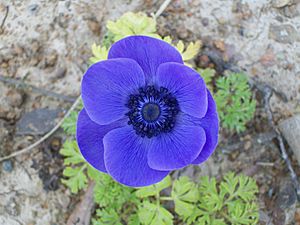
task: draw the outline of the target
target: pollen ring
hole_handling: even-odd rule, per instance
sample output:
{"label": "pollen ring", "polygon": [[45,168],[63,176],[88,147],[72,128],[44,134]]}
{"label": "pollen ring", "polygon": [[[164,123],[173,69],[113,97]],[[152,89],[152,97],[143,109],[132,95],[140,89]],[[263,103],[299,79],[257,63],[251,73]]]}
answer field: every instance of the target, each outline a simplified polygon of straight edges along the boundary
{"label": "pollen ring", "polygon": [[129,96],[129,99],[126,105],[130,110],[125,114],[128,116],[128,124],[132,125],[137,134],[142,137],[146,137],[151,138],[157,136],[161,133],[166,133],[171,131],[175,125],[177,115],[179,111],[179,107],[178,102],[175,97],[171,94],[167,88],[163,87],[157,89],[153,86],[148,86],[140,88],[139,87],[138,94],[133,94]]}

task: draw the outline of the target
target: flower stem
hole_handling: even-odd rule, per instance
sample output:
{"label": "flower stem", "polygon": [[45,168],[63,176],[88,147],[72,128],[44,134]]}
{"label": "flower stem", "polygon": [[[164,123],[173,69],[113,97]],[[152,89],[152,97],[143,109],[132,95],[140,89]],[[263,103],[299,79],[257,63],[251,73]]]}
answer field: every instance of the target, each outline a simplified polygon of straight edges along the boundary
{"label": "flower stem", "polygon": [[165,197],[160,197],[160,200],[171,201],[173,201],[172,197],[163,196]]}

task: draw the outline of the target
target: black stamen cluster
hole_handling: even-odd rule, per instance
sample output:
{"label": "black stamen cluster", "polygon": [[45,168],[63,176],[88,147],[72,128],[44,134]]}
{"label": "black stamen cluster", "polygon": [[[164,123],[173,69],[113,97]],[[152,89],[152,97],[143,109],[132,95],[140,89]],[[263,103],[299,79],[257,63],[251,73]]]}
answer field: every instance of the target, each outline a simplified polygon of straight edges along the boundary
{"label": "black stamen cluster", "polygon": [[[174,96],[170,93],[168,89],[164,87],[160,87],[158,91],[154,86],[148,86],[138,89],[139,93],[130,95],[128,102],[126,106],[129,108],[129,112],[125,114],[129,117],[128,124],[133,126],[137,134],[142,137],[146,137],[150,138],[158,135],[162,132],[170,132],[175,125],[176,120],[176,116],[179,111],[179,107],[178,102]],[[143,118],[143,109],[142,105],[148,104],[150,103],[157,104],[161,111],[156,121],[148,121]],[[153,99],[149,101],[149,99]]]}

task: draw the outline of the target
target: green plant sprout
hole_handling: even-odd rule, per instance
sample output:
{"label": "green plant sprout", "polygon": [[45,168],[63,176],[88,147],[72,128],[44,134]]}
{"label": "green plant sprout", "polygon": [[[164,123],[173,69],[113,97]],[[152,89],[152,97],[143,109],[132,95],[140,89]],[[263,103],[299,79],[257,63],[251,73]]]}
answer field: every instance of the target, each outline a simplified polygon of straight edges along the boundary
{"label": "green plant sprout", "polygon": [[230,73],[227,77],[223,77],[219,78],[216,82],[216,86],[217,90],[214,96],[217,105],[218,111],[219,116],[221,121],[221,125],[225,128],[239,132],[246,130],[245,124],[253,118],[255,111],[256,103],[254,99],[252,98],[252,94],[249,86],[247,78],[244,74],[240,73]]}
{"label": "green plant sprout", "polygon": [[[258,220],[258,207],[255,196],[258,191],[256,183],[252,178],[242,175],[237,176],[232,173],[226,174],[222,180],[217,182],[215,178],[201,177],[199,183],[193,182],[189,178],[184,176],[176,179],[172,182],[170,175],[159,183],[154,185],[137,189],[126,187],[116,182],[108,175],[98,172],[86,163],[78,151],[78,148],[75,141],[66,141],[60,153],[65,156],[64,163],[67,166],[64,173],[66,177],[62,182],[75,194],[87,187],[88,180],[93,180],[96,184],[94,190],[94,200],[97,205],[96,216],[93,220],[93,225],[104,224],[123,224],[150,225],[155,224],[170,225],[174,223],[174,213],[177,214],[181,222],[187,224],[234,224],[238,225],[257,224]],[[172,209],[166,208],[166,201],[172,201],[175,206],[174,212]],[[171,188],[171,195],[164,194],[169,193]]]}
{"label": "green plant sprout", "polygon": [[[220,181],[206,176],[200,178],[199,182],[192,181],[187,177],[180,177],[174,180],[169,176],[159,183],[151,186],[136,189],[123,186],[116,182],[109,176],[96,170],[87,164],[81,155],[75,140],[68,138],[59,153],[64,156],[65,168],[63,172],[64,177],[62,181],[74,195],[87,187],[89,182],[95,181],[94,198],[97,207],[92,221],[92,225],[119,225],[123,224],[136,225],[169,225],[174,224],[224,225],[228,224],[239,225],[257,224],[259,216],[256,196],[258,189],[255,180],[247,176],[228,173]],[[214,69],[207,68],[198,70],[212,92],[215,87],[214,93],[222,126],[238,132],[245,130],[245,124],[254,116],[255,104],[246,77],[242,74],[231,74],[226,77],[214,78],[216,73]],[[107,59],[108,49],[113,42],[130,35],[146,35],[162,39],[176,47],[181,54],[185,63],[192,67],[191,62],[199,52],[202,45],[201,41],[191,42],[187,44],[180,40],[176,43],[168,36],[163,38],[157,34],[155,19],[143,13],[136,13],[128,12],[115,21],[108,21],[107,26],[108,31],[101,45],[92,44],[92,57],[88,60],[92,64]],[[72,137],[76,132],[76,123],[79,109],[72,112],[62,126],[66,134]],[[215,86],[212,84],[216,80]]]}

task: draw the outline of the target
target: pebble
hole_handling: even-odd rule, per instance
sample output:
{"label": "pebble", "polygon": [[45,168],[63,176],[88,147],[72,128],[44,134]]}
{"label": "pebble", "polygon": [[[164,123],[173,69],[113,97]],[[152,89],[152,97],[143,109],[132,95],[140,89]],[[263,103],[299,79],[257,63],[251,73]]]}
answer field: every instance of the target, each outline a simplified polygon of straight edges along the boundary
{"label": "pebble", "polygon": [[60,79],[64,77],[65,77],[67,70],[65,67],[60,67],[56,70],[55,77],[56,79]]}
{"label": "pebble", "polygon": [[207,26],[209,25],[209,19],[207,18],[203,18],[201,21],[202,25],[206,27]]}
{"label": "pebble", "polygon": [[291,0],[273,0],[272,2],[272,6],[276,8],[281,8],[286,6],[289,5],[293,4],[293,1]]}
{"label": "pebble", "polygon": [[11,173],[13,169],[13,165],[11,160],[5,160],[4,162],[3,160],[2,166],[3,170],[10,173],[10,171]]}
{"label": "pebble", "polygon": [[283,121],[279,124],[279,128],[281,132],[291,148],[297,160],[299,165],[300,165],[300,114],[296,115],[295,115],[292,117]]}
{"label": "pebble", "polygon": [[35,13],[36,12],[38,8],[38,4],[32,4],[28,6],[28,8],[31,13]]}
{"label": "pebble", "polygon": [[100,29],[101,31],[100,23],[94,19],[91,19],[87,21],[87,24],[90,30],[96,35],[100,35]]}
{"label": "pebble", "polygon": [[23,114],[21,118],[17,123],[17,130],[16,134],[19,135],[42,135],[46,133],[50,130],[55,126],[56,122],[55,122],[58,117],[61,110],[58,109],[54,109],[40,108],[27,113]]}
{"label": "pebble", "polygon": [[298,3],[298,5],[294,4],[296,5],[290,5],[281,9],[280,12],[281,13],[286,17],[291,18],[292,18],[296,17],[300,15],[300,8]]}
{"label": "pebble", "polygon": [[289,224],[293,221],[295,214],[296,210],[297,198],[296,191],[295,191],[293,183],[289,180],[285,179],[287,180],[282,180],[280,183],[280,188],[277,199],[275,205],[277,206],[274,211],[275,212],[276,224]]}
{"label": "pebble", "polygon": [[278,42],[288,44],[288,43],[291,44],[299,39],[300,39],[300,37],[295,28],[291,25],[287,24],[279,25],[271,24],[269,30],[269,38],[270,38]]}
{"label": "pebble", "polygon": [[58,151],[61,147],[61,138],[55,137],[51,140],[50,144],[50,148],[55,151]]}
{"label": "pebble", "polygon": [[214,40],[214,44],[216,48],[223,52],[226,50],[225,44],[224,41],[220,40],[216,40],[215,42]]}
{"label": "pebble", "polygon": [[55,66],[56,63],[58,59],[58,55],[56,51],[52,51],[50,54],[45,57],[45,66],[47,67],[51,67]]}
{"label": "pebble", "polygon": [[9,104],[14,107],[20,107],[22,104],[24,100],[24,94],[19,91],[13,90],[15,89],[10,89],[7,93],[7,99]]}
{"label": "pebble", "polygon": [[15,217],[19,215],[20,215],[20,207],[17,203],[15,198],[14,197],[10,198],[10,199],[7,205],[4,206],[6,212],[11,216]]}
{"label": "pebble", "polygon": [[252,145],[251,141],[246,141],[244,145],[244,149],[247,150],[249,150],[250,149]]}

